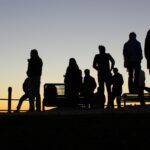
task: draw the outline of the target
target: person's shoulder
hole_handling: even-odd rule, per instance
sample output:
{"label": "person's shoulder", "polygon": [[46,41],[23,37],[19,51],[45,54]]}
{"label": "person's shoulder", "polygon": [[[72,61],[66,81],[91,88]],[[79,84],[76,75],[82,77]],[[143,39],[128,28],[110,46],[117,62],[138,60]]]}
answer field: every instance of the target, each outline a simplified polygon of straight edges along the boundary
{"label": "person's shoulder", "polygon": [[113,56],[109,53],[106,53],[107,58],[108,57],[112,57]]}
{"label": "person's shoulder", "polygon": [[95,58],[96,57],[100,56],[100,54],[95,54]]}
{"label": "person's shoulder", "polygon": [[90,75],[89,78],[94,79],[94,77]]}
{"label": "person's shoulder", "polygon": [[123,78],[123,75],[120,73],[118,73],[119,76]]}
{"label": "person's shoulder", "polygon": [[141,44],[141,42],[137,40],[136,41],[140,46]]}
{"label": "person's shoulder", "polygon": [[131,40],[128,40],[123,44],[125,45],[131,42],[129,41]]}
{"label": "person's shoulder", "polygon": [[38,60],[42,63],[43,63],[43,61],[39,56]]}
{"label": "person's shoulder", "polygon": [[106,55],[112,55],[110,53],[106,53]]}
{"label": "person's shoulder", "polygon": [[96,54],[94,58],[95,59],[99,58],[100,54]]}
{"label": "person's shoulder", "polygon": [[124,45],[125,46],[130,45],[131,44],[131,40],[129,40],[125,42]]}

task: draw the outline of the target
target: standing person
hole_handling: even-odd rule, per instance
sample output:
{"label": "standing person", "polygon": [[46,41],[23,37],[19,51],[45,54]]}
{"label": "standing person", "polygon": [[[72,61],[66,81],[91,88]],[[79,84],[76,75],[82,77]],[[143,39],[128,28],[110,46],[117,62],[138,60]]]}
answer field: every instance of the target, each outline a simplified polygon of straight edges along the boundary
{"label": "standing person", "polygon": [[15,112],[19,112],[22,104],[24,100],[27,100],[25,99],[29,98],[28,93],[28,80],[29,82],[28,76],[24,81],[22,86],[24,93],[19,100],[19,102],[17,106],[17,108]]}
{"label": "standing person", "polygon": [[149,69],[149,75],[150,73],[150,30],[148,30],[145,40],[144,50],[146,61],[147,59],[147,69]]}
{"label": "standing person", "polygon": [[70,58],[69,60],[69,64],[66,70],[66,72],[64,76],[65,78],[64,77],[65,91],[65,95],[69,101],[69,103],[71,106],[75,106],[76,105],[79,98],[79,93],[81,89],[82,81],[82,73],[78,66],[78,64],[77,64],[75,59],[74,58]]}
{"label": "standing person", "polygon": [[143,59],[142,52],[141,44],[140,42],[136,40],[136,34],[133,32],[132,31],[129,35],[129,39],[124,45],[123,49],[124,63],[124,67],[127,68],[128,74],[128,85],[129,93],[137,93],[138,91],[138,86],[139,72],[140,72],[142,57]]}
{"label": "standing person", "polygon": [[87,102],[90,103],[90,108],[93,108],[94,102],[93,103],[94,99],[94,91],[96,87],[96,82],[94,78],[90,75],[90,70],[89,69],[85,69],[84,72],[85,75],[83,81],[83,95]]}
{"label": "standing person", "polygon": [[111,107],[111,80],[112,76],[111,72],[114,67],[115,61],[112,56],[108,53],[105,52],[105,47],[101,45],[99,45],[99,51],[100,53],[95,55],[93,63],[93,68],[97,70],[98,72],[98,77],[99,89],[103,94],[104,92],[104,84],[106,84],[107,91],[108,97],[108,101],[107,106],[108,108]]}
{"label": "standing person", "polygon": [[35,110],[34,101],[35,98],[36,102],[36,111],[41,111],[41,105],[40,88],[40,82],[42,73],[42,69],[43,63],[41,58],[39,57],[38,52],[36,49],[32,49],[30,53],[30,57],[32,58],[28,59],[28,64],[27,75],[29,79],[28,85],[29,99],[30,106],[29,111],[31,111],[31,112]]}
{"label": "standing person", "polygon": [[119,73],[117,68],[114,68],[113,71],[114,75],[112,77],[112,104],[114,107],[114,101],[116,97],[116,99],[118,108],[122,107],[121,106],[121,101],[122,87],[124,82],[122,74]]}

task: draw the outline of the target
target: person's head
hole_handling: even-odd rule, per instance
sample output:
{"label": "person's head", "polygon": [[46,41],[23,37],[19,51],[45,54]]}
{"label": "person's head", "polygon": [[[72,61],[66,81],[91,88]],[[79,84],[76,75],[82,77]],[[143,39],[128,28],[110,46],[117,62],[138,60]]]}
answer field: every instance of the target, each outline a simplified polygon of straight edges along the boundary
{"label": "person's head", "polygon": [[136,33],[135,32],[131,32],[129,35],[129,39],[136,39]]}
{"label": "person's head", "polygon": [[76,62],[75,58],[70,58],[69,61],[69,65],[76,65]]}
{"label": "person's head", "polygon": [[118,68],[113,68],[113,72],[114,74],[118,73]]}
{"label": "person's head", "polygon": [[148,30],[146,37],[147,38],[149,38],[150,40],[150,30]]}
{"label": "person's head", "polygon": [[32,49],[30,53],[32,59],[33,58],[38,56],[38,51],[36,49]]}
{"label": "person's head", "polygon": [[90,70],[88,69],[86,69],[84,70],[85,76],[89,76],[90,74]]}
{"label": "person's head", "polygon": [[99,52],[102,54],[106,53],[105,52],[105,47],[103,45],[99,45],[98,48],[99,48]]}

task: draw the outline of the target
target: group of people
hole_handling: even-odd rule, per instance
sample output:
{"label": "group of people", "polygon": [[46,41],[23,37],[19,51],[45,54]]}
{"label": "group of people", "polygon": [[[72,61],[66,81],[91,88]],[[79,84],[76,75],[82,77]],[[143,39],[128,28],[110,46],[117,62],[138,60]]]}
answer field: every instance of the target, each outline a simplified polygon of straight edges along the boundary
{"label": "group of people", "polygon": [[[66,98],[71,101],[69,103],[74,105],[81,95],[90,102],[92,108],[93,106],[93,99],[98,96],[97,102],[101,101],[101,107],[105,108],[104,107],[105,97],[105,93],[104,89],[106,84],[107,94],[108,94],[107,98],[107,108],[114,108],[114,100],[116,99],[117,104],[118,108],[121,107],[120,103],[122,92],[122,87],[124,83],[123,77],[121,73],[119,73],[118,69],[115,65],[115,61],[111,54],[107,53],[104,45],[98,45],[99,53],[100,54],[96,54],[93,61],[93,68],[97,71],[98,75],[98,84],[97,93],[93,93],[97,86],[94,78],[90,74],[90,70],[85,68],[84,73],[84,79],[82,76],[82,72],[77,63],[75,58],[70,58],[68,68],[67,66],[66,72],[64,76],[65,94]],[[136,33],[132,32],[129,35],[129,40],[125,43],[123,47],[124,67],[127,68],[128,76],[128,85],[129,93],[139,93],[139,98],[141,105],[145,105],[144,98],[143,98],[145,86],[145,76],[144,72],[141,68],[141,62],[143,58],[141,44],[136,38]],[[27,79],[23,85],[25,94],[21,97],[17,107],[17,111],[19,111],[22,103],[26,98],[29,98],[29,111],[41,111],[40,83],[40,79],[42,74],[42,69],[43,63],[41,58],[40,58],[36,49],[32,49],[30,54],[31,58],[28,60]],[[150,29],[147,33],[145,40],[144,52],[147,63],[147,68],[150,74]],[[36,103],[33,102],[36,101]]]}
{"label": "group of people", "polygon": [[[129,40],[124,44],[123,48],[124,66],[127,70],[128,74],[128,87],[129,93],[134,94],[138,94],[139,100],[141,104],[141,105],[145,105],[144,96],[144,90],[150,92],[150,88],[145,87],[145,74],[141,67],[141,62],[143,58],[141,44],[136,38],[136,34],[135,32],[131,32],[130,34],[129,32]],[[112,107],[113,109],[114,105],[114,100],[116,97],[118,107],[120,107],[120,102],[122,91],[122,86],[124,82],[123,80],[123,76],[119,73],[117,68],[114,68],[115,62],[113,58],[110,54],[105,52],[105,47],[103,46],[99,46],[99,51],[100,53],[96,55],[95,56],[93,63],[93,68],[97,70],[98,74],[98,76],[99,90],[104,93],[104,84],[106,84],[107,91],[108,95],[108,101],[107,106],[108,108]],[[146,35],[144,47],[144,51],[145,57],[147,61],[147,69],[149,69],[149,74],[150,72],[150,30],[149,30]],[[113,77],[111,73],[112,69],[114,73]]]}

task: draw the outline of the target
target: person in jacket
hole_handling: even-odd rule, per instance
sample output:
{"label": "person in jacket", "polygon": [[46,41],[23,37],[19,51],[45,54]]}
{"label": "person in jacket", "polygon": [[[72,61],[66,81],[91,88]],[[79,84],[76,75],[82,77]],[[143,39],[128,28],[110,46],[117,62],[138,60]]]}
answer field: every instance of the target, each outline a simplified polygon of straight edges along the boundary
{"label": "person in jacket", "polygon": [[66,72],[64,76],[65,91],[65,95],[68,100],[68,102],[70,106],[74,106],[76,105],[78,100],[79,100],[79,95],[81,90],[82,82],[82,74],[81,70],[80,70],[78,65],[75,59],[76,58],[70,58],[69,60],[69,64],[66,70]]}
{"label": "person in jacket", "polygon": [[123,49],[124,63],[124,67],[127,68],[128,74],[128,85],[129,93],[138,93],[138,84],[139,74],[141,66],[141,62],[143,57],[142,52],[141,44],[136,38],[136,34],[133,32],[132,31],[129,35],[129,40],[124,44]]}
{"label": "person in jacket", "polygon": [[[29,100],[29,105],[30,103],[29,107],[30,105],[29,111],[31,111],[31,112],[35,110],[36,107],[36,111],[41,111],[41,105],[40,88],[40,84],[41,80],[42,70],[43,63],[41,58],[39,57],[38,52],[36,49],[32,49],[30,53],[30,59],[28,59],[28,62],[27,75],[29,79],[28,84]],[[36,105],[34,105],[34,100],[36,101]]]}

